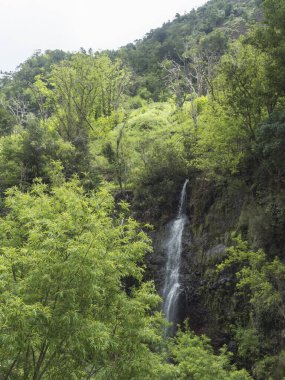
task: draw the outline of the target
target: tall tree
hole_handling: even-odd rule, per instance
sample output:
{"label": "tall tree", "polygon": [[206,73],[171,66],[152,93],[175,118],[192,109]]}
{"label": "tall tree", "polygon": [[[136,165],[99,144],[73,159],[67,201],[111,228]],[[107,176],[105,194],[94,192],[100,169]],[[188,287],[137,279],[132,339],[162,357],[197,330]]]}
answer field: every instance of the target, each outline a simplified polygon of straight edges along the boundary
{"label": "tall tree", "polygon": [[122,64],[118,59],[114,63],[105,55],[100,55],[92,56],[80,53],[74,56],[71,61],[64,61],[60,65],[55,66],[48,78],[39,77],[35,85],[37,92],[45,98],[45,102],[44,106],[52,116],[48,120],[64,139],[72,143],[76,150],[76,155],[74,158],[74,171],[83,172],[88,170],[90,160],[88,147],[90,130],[95,130],[96,120],[100,117],[108,117],[119,108],[126,90],[130,77],[130,73]]}
{"label": "tall tree", "polygon": [[150,247],[149,240],[136,223],[123,214],[118,214],[118,222],[109,216],[114,213],[113,200],[105,188],[90,196],[85,196],[77,181],[55,188],[49,194],[44,185],[36,184],[30,192],[25,194],[14,189],[9,192],[6,204],[10,211],[1,221],[0,233],[2,242],[0,260],[1,281],[0,324],[1,328],[0,347],[1,365],[0,369],[1,379],[65,379],[76,378],[85,379],[96,378],[105,379],[156,378],[154,369],[159,363],[158,357],[150,349],[160,342],[159,315],[150,312],[157,304],[159,297],[154,294],[152,284],[146,283],[133,289],[126,285],[131,281],[140,285],[143,271],[138,264]]}

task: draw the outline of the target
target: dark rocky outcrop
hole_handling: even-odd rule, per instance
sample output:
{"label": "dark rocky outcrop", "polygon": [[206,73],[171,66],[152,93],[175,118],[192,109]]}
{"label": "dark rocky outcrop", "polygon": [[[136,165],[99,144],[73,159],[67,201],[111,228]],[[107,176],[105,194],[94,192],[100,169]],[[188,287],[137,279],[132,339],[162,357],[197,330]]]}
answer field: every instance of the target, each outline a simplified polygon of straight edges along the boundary
{"label": "dark rocky outcrop", "polygon": [[[276,233],[270,223],[265,223],[266,211],[248,185],[238,178],[232,179],[230,183],[220,183],[210,182],[202,178],[197,177],[189,181],[187,212],[189,223],[185,226],[183,238],[183,248],[181,268],[181,280],[182,290],[179,305],[179,323],[183,322],[187,317],[190,326],[197,334],[206,333],[212,340],[214,347],[218,348],[225,343],[229,344],[232,342],[229,327],[234,319],[235,312],[239,306],[239,300],[234,296],[235,278],[232,273],[218,274],[215,268],[226,255],[226,247],[232,243],[231,236],[233,231],[239,232],[255,248],[265,248],[274,252],[278,251],[274,237]],[[156,286],[161,296],[164,282],[166,253],[164,243],[169,235],[169,223],[162,225],[158,221],[156,229],[151,234],[153,241],[153,253],[147,257],[147,277],[155,280]],[[168,215],[169,222],[173,217],[174,211]],[[168,216],[164,215],[162,219],[166,220]],[[180,192],[177,190],[177,199]],[[175,204],[176,199],[171,204]]]}

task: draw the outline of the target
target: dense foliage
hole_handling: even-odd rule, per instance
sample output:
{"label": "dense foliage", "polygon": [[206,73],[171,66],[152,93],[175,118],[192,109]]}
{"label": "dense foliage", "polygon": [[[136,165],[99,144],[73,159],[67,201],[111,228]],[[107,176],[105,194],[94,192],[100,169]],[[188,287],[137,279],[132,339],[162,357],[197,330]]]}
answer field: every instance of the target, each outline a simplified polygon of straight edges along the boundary
{"label": "dense foliage", "polygon": [[[66,53],[59,50],[36,53],[12,73],[2,76],[0,94],[0,289],[0,377],[4,379],[122,379],[279,380],[285,379],[284,303],[285,265],[284,247],[285,211],[285,108],[285,25],[284,0],[245,1],[241,0],[211,0],[204,6],[183,15],[148,33],[145,38],[115,51]],[[160,311],[161,300],[155,287],[157,273],[151,262],[152,243],[149,237],[175,214],[178,190],[187,176],[190,190],[191,244],[184,252],[183,283],[185,291],[185,322],[175,337],[164,338],[166,323]]]}

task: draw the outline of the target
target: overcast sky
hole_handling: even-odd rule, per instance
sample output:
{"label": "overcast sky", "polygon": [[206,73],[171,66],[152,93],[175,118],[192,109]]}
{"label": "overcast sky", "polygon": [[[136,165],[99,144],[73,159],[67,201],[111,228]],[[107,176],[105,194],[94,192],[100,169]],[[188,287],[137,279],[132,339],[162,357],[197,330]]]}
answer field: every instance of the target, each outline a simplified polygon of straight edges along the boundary
{"label": "overcast sky", "polygon": [[95,50],[104,49],[113,49],[117,48],[142,37],[151,29],[162,25],[162,23],[173,19],[176,13],[182,14],[205,3],[207,0],[0,0],[0,70],[14,70],[19,64],[32,55],[35,50],[59,49],[75,51],[82,47]]}

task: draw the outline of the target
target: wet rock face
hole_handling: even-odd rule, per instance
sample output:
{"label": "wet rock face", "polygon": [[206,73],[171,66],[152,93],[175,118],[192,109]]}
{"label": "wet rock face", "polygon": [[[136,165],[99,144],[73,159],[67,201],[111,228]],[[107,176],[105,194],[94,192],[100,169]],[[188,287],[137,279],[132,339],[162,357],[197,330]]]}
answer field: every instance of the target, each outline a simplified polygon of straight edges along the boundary
{"label": "wet rock face", "polygon": [[[254,249],[262,248],[272,257],[284,250],[284,224],[278,222],[276,225],[276,208],[283,210],[283,193],[282,200],[273,197],[263,200],[264,204],[260,204],[260,199],[253,194],[251,188],[248,187],[237,178],[223,185],[217,185],[198,179],[194,182],[189,182],[187,211],[188,223],[184,226],[180,270],[180,284],[181,290],[179,300],[177,304],[177,323],[181,323],[187,319],[191,329],[198,334],[207,334],[217,352],[225,343],[235,351],[236,350],[232,328],[236,323],[238,314],[244,316],[247,312],[242,310],[246,302],[236,291],[236,278],[233,268],[221,272],[217,271],[217,266],[227,255],[226,246],[232,246],[231,233],[235,231],[241,234],[243,239],[248,241]],[[169,224],[164,220],[171,221],[175,215],[175,206],[170,213],[165,212],[164,219],[156,222],[156,230],[152,234],[154,252],[148,256],[147,271],[148,279],[154,279],[158,292],[163,295],[167,254],[164,242],[169,238]],[[281,230],[283,235],[281,240]]]}
{"label": "wet rock face", "polygon": [[[181,293],[178,305],[178,323],[181,323],[185,318],[189,318],[192,323],[193,328],[201,329],[205,319],[205,311],[202,306],[197,306],[201,304],[201,287],[204,286],[204,274],[208,266],[220,260],[225,255],[225,236],[220,237],[222,241],[219,242],[217,237],[213,242],[209,242],[209,236],[208,231],[201,231],[200,235],[194,236],[198,228],[193,227],[191,220],[189,218],[184,227],[182,244],[181,267],[180,271]],[[154,279],[158,292],[162,297],[165,277],[167,254],[167,248],[166,243],[169,238],[171,221],[151,234],[153,242],[153,252],[147,257],[147,273],[149,279]]]}
{"label": "wet rock face", "polygon": [[[202,300],[201,289],[204,285],[204,279],[205,263],[206,257],[214,256],[224,251],[225,246],[221,244],[214,247],[208,251],[206,256],[201,251],[202,242],[200,238],[196,239],[192,237],[191,226],[189,219],[184,228],[182,249],[182,253],[180,275],[181,290],[179,300],[177,304],[177,310],[176,323],[181,324],[187,318],[189,321],[191,328],[198,332],[203,331],[206,320],[206,312]],[[169,237],[170,224],[168,224],[152,234],[153,244],[153,253],[147,257],[148,277],[149,279],[153,278],[157,289],[160,295],[163,296],[163,290],[165,281],[167,252],[167,248],[165,243]]]}
{"label": "wet rock face", "polygon": [[[215,317],[211,310],[211,298],[217,290],[225,288],[227,292],[228,280],[222,283],[219,278],[209,278],[209,273],[213,272],[216,264],[221,261],[224,256],[229,232],[236,223],[242,204],[242,196],[233,204],[229,198],[225,201],[232,204],[232,209],[223,204],[224,200],[222,195],[217,193],[216,189],[208,188],[206,194],[198,195],[202,185],[199,181],[194,189],[190,181],[188,194],[189,200],[186,213],[189,217],[183,232],[180,274],[180,280],[181,290],[177,307],[176,322],[180,324],[187,318],[192,329],[199,333],[207,332],[211,337],[210,325],[215,325]],[[162,297],[165,281],[167,253],[166,243],[169,238],[171,221],[152,233],[153,247],[153,253],[147,257],[147,279],[154,279],[158,292]],[[223,340],[219,336],[216,341]],[[171,215],[168,220],[173,220]]]}
{"label": "wet rock face", "polygon": [[147,277],[154,280],[157,290],[162,297],[165,276],[166,262],[166,248],[164,242],[168,239],[169,233],[169,225],[167,224],[151,234],[151,236],[153,243],[153,252],[147,256]]}
{"label": "wet rock face", "polygon": [[[187,194],[188,200],[186,211],[188,222],[184,227],[183,234],[179,283],[181,290],[177,307],[177,318],[176,322],[181,324],[184,320],[188,318],[190,328],[199,334],[204,333],[210,337],[215,347],[219,347],[230,340],[228,326],[233,322],[236,308],[234,294],[235,280],[231,273],[224,275],[217,273],[216,267],[224,258],[226,254],[226,246],[231,244],[230,237],[231,232],[241,228],[246,231],[245,212],[248,208],[250,197],[248,189],[238,182],[231,184],[231,187],[222,186],[218,187],[202,180],[197,179],[189,182]],[[147,257],[147,279],[154,279],[159,295],[163,295],[167,254],[165,243],[168,239],[170,226],[169,222],[162,225],[161,220],[156,223],[157,228],[151,235],[153,242],[153,252]],[[173,209],[164,220],[173,220],[179,199],[179,192],[177,191]]]}

